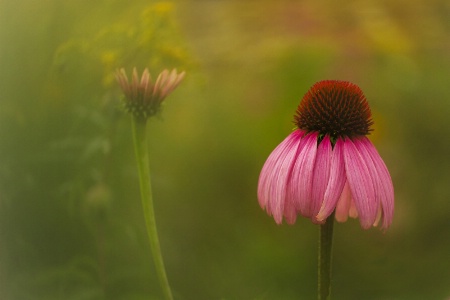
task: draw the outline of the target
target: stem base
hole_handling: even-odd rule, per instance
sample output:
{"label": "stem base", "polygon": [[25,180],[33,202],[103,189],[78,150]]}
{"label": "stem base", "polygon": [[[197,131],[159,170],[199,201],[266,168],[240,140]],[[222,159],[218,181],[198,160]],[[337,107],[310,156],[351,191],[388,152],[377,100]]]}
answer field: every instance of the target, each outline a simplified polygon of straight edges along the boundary
{"label": "stem base", "polygon": [[147,133],[146,129],[147,123],[146,119],[134,117],[132,119],[132,128],[136,159],[138,168],[141,197],[147,231],[157,274],[166,300],[172,300],[173,298],[169,283],[167,277],[161,251],[157,230],[153,205],[151,182],[150,176],[147,137]]}
{"label": "stem base", "polygon": [[334,212],[326,219],[325,223],[320,225],[319,251],[318,268],[318,300],[325,300],[330,299],[331,289],[331,272],[332,250],[333,231],[334,219]]}

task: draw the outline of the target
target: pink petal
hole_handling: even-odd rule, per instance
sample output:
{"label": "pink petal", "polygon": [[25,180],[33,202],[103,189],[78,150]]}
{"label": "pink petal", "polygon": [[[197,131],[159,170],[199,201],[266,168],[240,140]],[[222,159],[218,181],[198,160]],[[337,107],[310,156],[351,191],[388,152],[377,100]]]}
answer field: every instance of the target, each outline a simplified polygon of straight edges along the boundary
{"label": "pink petal", "polygon": [[178,77],[176,69],[173,69],[170,73],[165,84],[166,85],[162,87],[162,91],[161,93],[163,96],[164,97],[170,93],[176,86],[178,79]]}
{"label": "pink petal", "polygon": [[172,77],[170,82],[164,90],[163,93],[163,95],[167,95],[171,93],[179,84],[184,77],[185,76],[185,72],[182,72],[178,74],[176,69],[173,69],[171,73],[171,77]]}
{"label": "pink petal", "polygon": [[381,178],[378,173],[375,166],[373,161],[365,145],[364,139],[368,139],[364,137],[353,142],[355,146],[363,158],[368,168],[374,189],[375,195],[374,201],[376,206],[377,212],[373,225],[374,227],[378,220],[378,210],[380,206],[380,199],[384,192],[382,186]]}
{"label": "pink petal", "polygon": [[347,182],[345,182],[344,189],[343,187],[342,193],[338,201],[336,206],[335,219],[339,222],[346,222],[348,218],[351,204],[351,192],[349,188],[349,186]]}
{"label": "pink petal", "polygon": [[309,213],[312,217],[313,222],[317,221],[316,216],[318,213],[324,200],[324,196],[326,191],[330,175],[332,148],[330,139],[328,135],[326,135],[321,142],[318,147],[313,173],[313,179],[311,195],[311,205]]}
{"label": "pink petal", "polygon": [[130,88],[128,80],[128,78],[124,69],[122,67],[120,70],[116,71],[116,78],[119,83],[119,84],[125,95],[125,96],[129,98],[131,96],[130,93]]}
{"label": "pink petal", "polygon": [[137,70],[136,68],[133,68],[132,80],[130,86],[131,86],[132,96],[135,100],[138,95],[139,85],[139,79],[138,75]]}
{"label": "pink petal", "polygon": [[293,202],[288,200],[289,199],[285,199],[284,206],[284,210],[283,214],[285,219],[287,223],[292,225],[293,224],[296,222],[297,214],[297,212],[295,206]]}
{"label": "pink petal", "polygon": [[[346,139],[344,142],[344,157],[347,180],[351,191],[355,206],[359,215],[361,227],[368,230],[375,222],[377,212],[378,204],[376,200],[375,191],[372,176],[366,161],[372,158],[363,155],[365,154],[359,152],[352,140]],[[359,143],[358,139],[355,143]]]}
{"label": "pink petal", "polygon": [[166,82],[169,75],[169,71],[166,69],[164,69],[158,76],[154,85],[153,94],[152,96],[156,98],[156,97],[160,97],[162,90]]}
{"label": "pink petal", "polygon": [[394,209],[394,190],[391,177],[387,168],[382,159],[378,153],[376,149],[369,139],[363,137],[361,145],[365,148],[373,163],[375,168],[378,175],[379,183],[379,195],[382,209],[383,221],[382,228],[387,229],[391,225],[393,217]]}
{"label": "pink petal", "polygon": [[295,222],[296,215],[292,205],[286,206],[292,210],[285,211],[286,191],[287,181],[288,181],[297,155],[297,151],[303,132],[296,130],[290,134],[287,138],[278,145],[269,156],[264,165],[260,174],[258,185],[258,198],[260,206],[267,211],[268,215],[273,215],[276,223],[281,224],[283,213],[287,218],[289,222]]}
{"label": "pink petal", "polygon": [[313,173],[317,149],[317,139],[318,133],[314,132],[303,136],[299,149],[299,153],[297,157],[293,168],[291,172],[292,176],[288,182],[288,200],[293,202],[298,211],[305,217],[311,217],[311,196],[313,180]]}
{"label": "pink petal", "polygon": [[328,183],[327,188],[324,195],[324,199],[319,211],[316,217],[317,220],[322,221],[329,217],[335,209],[338,201],[343,191],[346,180],[345,173],[345,167],[343,155],[343,147],[344,143],[342,139],[338,139],[335,144],[332,153],[330,167],[330,171]]}
{"label": "pink petal", "polygon": [[143,73],[141,77],[140,85],[140,89],[146,89],[148,85],[150,77],[150,74],[148,68],[146,68]]}

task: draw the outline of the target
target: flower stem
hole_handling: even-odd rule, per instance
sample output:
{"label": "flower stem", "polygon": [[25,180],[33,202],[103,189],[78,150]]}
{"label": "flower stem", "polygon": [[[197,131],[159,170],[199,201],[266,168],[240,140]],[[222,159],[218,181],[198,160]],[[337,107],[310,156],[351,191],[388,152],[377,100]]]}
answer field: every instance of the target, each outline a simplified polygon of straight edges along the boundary
{"label": "flower stem", "polygon": [[153,204],[149,166],[149,160],[147,139],[146,130],[147,120],[133,116],[132,121],[132,128],[136,159],[138,168],[141,196],[142,204],[144,213],[146,226],[151,248],[157,274],[166,300],[172,300],[173,298],[167,277],[161,252],[159,240],[156,225]]}
{"label": "flower stem", "polygon": [[326,219],[325,223],[320,225],[319,251],[318,268],[318,300],[325,300],[330,299],[331,287],[331,271],[332,249],[333,230],[334,220],[334,212]]}

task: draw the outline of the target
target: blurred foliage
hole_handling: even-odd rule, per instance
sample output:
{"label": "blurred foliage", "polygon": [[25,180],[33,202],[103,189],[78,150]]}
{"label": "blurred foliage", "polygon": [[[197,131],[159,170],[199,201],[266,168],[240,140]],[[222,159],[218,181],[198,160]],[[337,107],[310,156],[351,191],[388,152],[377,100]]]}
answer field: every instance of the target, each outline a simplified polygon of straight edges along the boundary
{"label": "blurred foliage", "polygon": [[378,230],[362,231],[355,220],[335,226],[333,299],[447,299],[450,295],[450,205],[449,122],[450,106],[449,3],[443,0],[348,1],[344,3],[328,1],[195,1],[43,0],[0,1],[0,299],[160,299],[161,295],[153,269],[141,211],[128,116],[119,109],[120,92],[114,81],[114,69],[136,67],[141,71],[147,66],[155,76],[161,69],[174,67],[187,71],[187,78],[168,100],[160,119],[150,120],[150,151],[157,218],[168,275],[177,299],[315,299],[317,227],[302,218],[293,226],[277,226],[257,205],[256,188],[259,172],[270,151],[293,129],[292,117],[301,97],[314,82],[327,78],[353,81],[363,89],[373,109],[375,124],[371,137],[392,173],[396,192],[396,213],[393,225],[385,235]]}

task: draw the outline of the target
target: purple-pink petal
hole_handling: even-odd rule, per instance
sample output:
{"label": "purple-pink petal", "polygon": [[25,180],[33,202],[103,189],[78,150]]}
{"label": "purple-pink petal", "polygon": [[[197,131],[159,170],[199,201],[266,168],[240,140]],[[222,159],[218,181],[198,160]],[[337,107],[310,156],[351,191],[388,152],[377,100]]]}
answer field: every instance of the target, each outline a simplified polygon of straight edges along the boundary
{"label": "purple-pink petal", "polygon": [[317,133],[313,132],[304,136],[301,141],[295,163],[291,171],[291,175],[288,184],[288,193],[287,197],[288,201],[293,201],[296,208],[304,217],[311,217],[311,195],[313,180],[313,173],[317,149]]}
{"label": "purple-pink petal", "polygon": [[377,213],[373,224],[371,225],[375,226],[379,220],[378,215],[380,204],[380,199],[385,195],[383,188],[382,179],[379,175],[377,171],[373,161],[368,151],[365,146],[364,139],[365,137],[354,141],[355,146],[363,158],[368,168],[374,189],[375,194],[374,203],[373,205],[376,205]]}
{"label": "purple-pink petal", "polygon": [[[293,165],[297,156],[297,151],[303,132],[299,130],[296,130],[289,135],[286,139],[277,146],[269,156],[263,167],[259,178],[258,189],[258,198],[260,206],[267,211],[268,215],[273,215],[276,223],[281,224],[283,215],[287,218],[288,223],[295,223],[296,212],[292,203],[285,205],[286,199],[286,189]],[[285,207],[290,209],[285,209]]]}
{"label": "purple-pink petal", "polygon": [[391,178],[388,170],[385,164],[374,146],[370,141],[370,140],[365,137],[361,139],[361,147],[366,150],[373,163],[374,168],[377,173],[379,181],[379,194],[381,205],[383,221],[382,228],[387,229],[392,222],[394,210],[394,190]]}
{"label": "purple-pink petal", "polygon": [[317,153],[313,173],[313,179],[311,195],[311,205],[309,213],[313,222],[317,222],[316,216],[320,210],[328,184],[330,173],[331,164],[332,148],[330,139],[327,134],[320,143],[317,149]]}
{"label": "purple-pink petal", "polygon": [[338,201],[341,196],[346,181],[345,172],[345,167],[343,153],[343,148],[344,144],[343,140],[339,139],[335,143],[332,153],[330,165],[330,172],[326,191],[325,192],[323,201],[319,211],[316,217],[317,221],[322,221],[329,217],[335,209]]}
{"label": "purple-pink petal", "polygon": [[[367,164],[371,157],[367,157],[364,153],[359,152],[353,141],[347,138],[344,142],[344,158],[346,175],[351,192],[353,200],[359,216],[361,226],[365,229],[370,228],[374,223],[376,218],[378,206],[371,172]],[[354,142],[357,143],[361,141],[357,140]]]}

